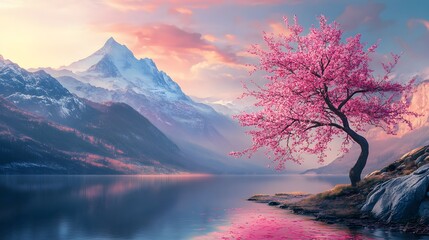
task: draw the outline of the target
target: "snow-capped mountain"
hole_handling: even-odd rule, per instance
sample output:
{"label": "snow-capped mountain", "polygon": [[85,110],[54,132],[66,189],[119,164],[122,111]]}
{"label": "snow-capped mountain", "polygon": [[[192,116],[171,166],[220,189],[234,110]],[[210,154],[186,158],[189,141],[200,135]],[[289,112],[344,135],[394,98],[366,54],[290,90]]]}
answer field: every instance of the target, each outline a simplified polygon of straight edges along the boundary
{"label": "snow-capped mountain", "polygon": [[[10,145],[12,150],[2,153],[0,150],[0,159],[10,160],[11,156],[6,157],[7,152],[18,149],[17,144],[19,139],[28,139],[24,144],[24,148],[30,146],[28,150],[28,157],[32,154],[32,147],[35,153],[43,151],[46,158],[74,159],[79,160],[94,166],[98,166],[117,173],[139,173],[185,171],[192,168],[177,145],[167,137],[148,120],[128,105],[123,103],[115,103],[101,104],[78,98],[67,90],[54,78],[43,71],[29,72],[8,60],[0,59],[0,97],[4,98],[3,102],[5,107],[4,114],[0,116],[0,132],[5,134],[4,144]],[[14,112],[24,111],[24,117],[17,115],[16,121],[10,120]],[[37,117],[25,117],[26,111]],[[16,110],[12,107],[12,103],[20,108]],[[40,159],[40,157],[31,157],[31,159]],[[7,113],[6,109],[14,109]],[[37,163],[31,162],[31,167]],[[15,156],[24,156],[16,153]],[[68,168],[63,171],[68,173]]]}
{"label": "snow-capped mountain", "polygon": [[[240,168],[238,163],[227,164],[217,161],[224,156],[217,156],[203,148],[193,147],[186,145],[180,148],[146,118],[127,104],[118,102],[96,103],[73,95],[54,78],[43,71],[29,72],[8,60],[1,59],[0,76],[0,173],[86,173],[90,174],[101,173],[125,173],[130,174],[143,173],[206,172],[214,173],[247,171],[259,169],[247,164],[247,168]],[[104,93],[106,89],[93,87],[78,81],[78,85],[87,86],[92,90],[97,89]],[[94,67],[91,71],[98,69]]]}
{"label": "snow-capped mountain", "polygon": [[31,73],[21,68],[16,64],[0,56],[0,96],[12,102],[16,105],[25,109],[31,109],[31,111],[42,116],[46,116],[53,120],[65,120],[71,116],[78,117],[85,106],[82,102],[68,91],[55,79],[43,71],[38,71],[34,73]]}
{"label": "snow-capped mountain", "polygon": [[68,66],[63,68],[75,73],[80,81],[91,84],[91,85],[113,91],[132,91],[138,94],[150,95],[152,97],[159,97],[171,100],[187,99],[177,84],[164,72],[158,70],[155,64],[152,60],[147,58],[141,59],[136,59],[132,52],[125,46],[118,43],[111,37],[101,49],[85,59],[75,62]]}
{"label": "snow-capped mountain", "polygon": [[[97,102],[124,102],[133,107],[169,136],[181,142],[187,142],[210,148],[216,148],[223,145],[228,145],[228,141],[223,136],[222,132],[230,132],[235,126],[228,118],[216,112],[212,107],[194,101],[183,92],[177,83],[172,80],[165,72],[159,70],[153,61],[147,58],[137,59],[127,47],[110,38],[103,47],[88,57],[58,69],[44,69],[59,80],[63,86],[76,95]],[[222,150],[224,154],[233,149]]]}

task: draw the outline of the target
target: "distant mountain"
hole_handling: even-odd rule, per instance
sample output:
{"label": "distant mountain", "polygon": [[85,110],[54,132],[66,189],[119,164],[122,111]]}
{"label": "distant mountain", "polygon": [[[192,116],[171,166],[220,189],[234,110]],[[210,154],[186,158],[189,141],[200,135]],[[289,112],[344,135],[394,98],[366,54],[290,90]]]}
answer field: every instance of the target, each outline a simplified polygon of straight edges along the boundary
{"label": "distant mountain", "polygon": [[42,116],[47,116],[49,119],[57,121],[64,121],[71,117],[75,118],[80,116],[80,113],[84,110],[85,106],[79,99],[74,96],[55,79],[43,71],[38,71],[34,73],[31,73],[21,68],[16,64],[0,56],[0,96],[25,109],[31,109],[32,112]]}
{"label": "distant mountain", "polygon": [[101,49],[97,51],[89,57],[73,63],[66,67],[60,68],[74,72],[81,82],[89,83],[94,86],[103,88],[107,90],[118,91],[125,91],[127,90],[146,95],[152,98],[175,100],[189,100],[180,88],[178,84],[173,81],[165,72],[158,70],[154,62],[150,58],[140,59],[136,59],[131,51],[125,46],[118,43],[111,37]]}
{"label": "distant mountain", "polygon": [[193,144],[217,151],[225,156],[227,152],[233,150],[232,143],[225,135],[237,131],[238,127],[227,117],[216,112],[212,107],[194,101],[183,92],[177,83],[172,80],[165,72],[159,70],[153,61],[149,58],[137,59],[127,47],[118,43],[111,37],[101,49],[86,58],[59,69],[45,69],[59,80],[64,87],[78,96],[96,102],[123,102],[128,104],[145,116],[156,126],[179,143]]}
{"label": "distant mountain", "polygon": [[[28,72],[8,60],[0,59],[0,97],[4,98],[3,103],[7,106],[6,102],[10,101],[23,110],[39,116],[39,121],[47,126],[56,126],[52,129],[48,129],[44,132],[30,123],[34,120],[28,118],[29,128],[19,134],[27,136],[31,139],[36,139],[38,144],[47,146],[53,151],[46,151],[46,156],[53,152],[65,159],[81,154],[77,159],[91,159],[91,161],[110,161],[118,166],[105,167],[115,172],[139,173],[186,171],[200,169],[186,161],[184,156],[180,149],[148,120],[126,104],[118,103],[100,104],[77,98],[69,92],[55,79],[43,71],[32,73]],[[63,134],[53,132],[63,130],[85,140],[83,143],[75,139],[69,139]],[[15,122],[11,120],[3,125],[4,129],[17,129]],[[6,138],[4,143],[14,147],[17,143],[11,138]],[[29,133],[32,128],[37,128],[37,138]],[[8,155],[0,155],[3,158],[8,160],[13,159]],[[2,116],[6,119],[8,116],[5,112]],[[26,126],[24,119],[21,126]],[[48,122],[55,121],[54,125]],[[10,136],[16,136],[13,132]],[[66,152],[72,152],[71,156]]]}
{"label": "distant mountain", "polygon": [[[411,110],[421,115],[418,117],[412,117],[409,119],[414,127],[411,131],[405,124],[398,125],[398,135],[386,135],[381,129],[375,128],[370,129],[366,134],[370,147],[370,152],[367,164],[363,173],[369,173],[381,168],[398,159],[404,153],[414,148],[429,145],[429,81],[423,81],[414,88],[412,96],[410,100],[410,110]],[[351,149],[350,152],[339,158],[327,165],[316,169],[307,170],[306,173],[329,174],[348,174],[348,172],[355,162],[360,153],[360,149],[358,145],[354,144]]]}
{"label": "distant mountain", "polygon": [[[39,145],[49,146],[50,151],[46,151],[40,158],[18,158],[22,160],[57,159],[57,155],[66,160],[71,159],[94,162],[103,167],[105,173],[162,173],[185,172],[230,173],[249,172],[260,172],[259,168],[251,165],[237,162],[218,161],[226,157],[217,155],[207,149],[190,144],[183,144],[180,148],[146,118],[125,103],[108,102],[103,104],[90,101],[73,95],[56,80],[44,71],[29,72],[21,68],[16,64],[2,58],[0,58],[0,97],[4,98],[5,102],[13,101],[19,111],[31,113],[44,123],[57,128],[73,132],[85,140],[85,144],[79,142],[78,147],[67,143],[78,141],[66,139],[62,134],[51,134],[52,131],[47,131],[45,136],[41,131],[38,140]],[[26,146],[27,142],[20,145],[11,138],[7,138],[3,143],[16,150]],[[99,173],[99,171],[88,170],[72,171],[74,173]],[[7,160],[16,159],[5,153],[0,153],[0,157]],[[7,129],[15,128],[12,120],[3,126]],[[66,167],[61,173],[71,171]],[[29,132],[23,131],[22,135],[27,136]],[[26,156],[33,156],[30,150]],[[31,173],[31,167],[27,167],[27,171]],[[16,156],[23,157],[15,151]],[[88,146],[82,149],[83,145]],[[27,166],[36,166],[31,164]]]}
{"label": "distant mountain", "polygon": [[143,161],[137,162],[123,156],[120,149],[90,135],[85,134],[74,129],[69,128],[47,121],[42,118],[25,112],[19,109],[11,103],[3,98],[0,98],[0,173],[41,174],[104,174],[137,173],[148,172],[152,173],[161,172],[172,172],[176,169],[160,166],[156,169],[152,163]]}

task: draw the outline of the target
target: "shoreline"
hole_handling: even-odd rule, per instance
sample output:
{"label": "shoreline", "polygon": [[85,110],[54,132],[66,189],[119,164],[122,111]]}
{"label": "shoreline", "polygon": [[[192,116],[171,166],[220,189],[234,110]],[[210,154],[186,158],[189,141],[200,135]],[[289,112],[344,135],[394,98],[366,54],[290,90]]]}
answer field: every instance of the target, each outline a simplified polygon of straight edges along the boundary
{"label": "shoreline", "polygon": [[[315,194],[295,193],[286,193],[270,195],[255,195],[247,200],[267,204],[276,207],[288,210],[295,214],[314,217],[314,220],[324,222],[328,224],[340,224],[352,228],[356,228],[383,229],[391,231],[402,232],[429,236],[429,229],[428,218],[419,215],[418,213],[411,217],[407,217],[402,220],[395,220],[398,222],[388,222],[374,218],[370,213],[362,212],[361,209],[367,201],[368,195],[378,186],[390,180],[397,179],[413,174],[425,165],[429,163],[429,145],[414,149],[404,155],[383,168],[367,175],[354,187],[348,184],[340,184],[327,191]],[[427,189],[426,194],[423,200],[419,200],[420,204],[429,201],[429,190]],[[408,194],[415,194],[412,191]],[[418,175],[423,173],[415,173]]]}
{"label": "shoreline", "polygon": [[[323,222],[327,224],[336,224],[343,225],[351,229],[356,228],[382,229],[392,231],[410,233],[418,235],[429,235],[429,225],[416,221],[412,221],[401,223],[388,223],[380,221],[366,214],[360,212],[360,208],[364,203],[356,204],[356,202],[363,199],[352,195],[350,199],[344,195],[332,197],[326,196],[321,199],[321,194],[325,195],[330,193],[325,192],[317,194],[298,193],[293,192],[291,193],[278,193],[273,195],[257,194],[246,200],[264,204],[282,209],[287,210],[294,214],[313,217],[317,221]],[[328,192],[338,190],[338,188],[350,190],[353,187],[347,187],[344,185],[338,185]],[[358,189],[354,189],[355,194]]]}

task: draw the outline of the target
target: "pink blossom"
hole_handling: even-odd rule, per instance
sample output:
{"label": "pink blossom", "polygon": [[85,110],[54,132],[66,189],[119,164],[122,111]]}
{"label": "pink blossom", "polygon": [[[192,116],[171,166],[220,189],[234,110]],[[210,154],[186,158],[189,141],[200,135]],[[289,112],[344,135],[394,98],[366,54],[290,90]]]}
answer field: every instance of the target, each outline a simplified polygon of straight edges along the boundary
{"label": "pink blossom", "polygon": [[342,31],[337,23],[327,23],[326,17],[322,16],[319,19],[319,27],[310,28],[308,34],[303,35],[303,27],[299,25],[296,17],[292,26],[285,17],[285,22],[291,33],[287,35],[264,34],[266,48],[255,45],[248,51],[259,58],[259,63],[254,66],[255,71],[265,71],[267,83],[252,90],[246,85],[244,95],[255,98],[258,111],[250,113],[244,112],[236,116],[242,126],[251,128],[248,132],[253,141],[252,146],[243,151],[230,153],[236,156],[251,155],[261,148],[266,148],[272,154],[278,168],[283,168],[286,161],[302,162],[301,153],[315,154],[322,163],[326,157],[325,152],[328,148],[328,144],[337,136],[343,138],[342,151],[347,151],[351,141],[356,141],[357,132],[363,132],[368,125],[380,127],[390,134],[394,134],[394,126],[400,122],[410,123],[403,117],[414,114],[408,110],[407,95],[411,88],[412,81],[405,84],[394,82],[390,79],[391,72],[399,60],[399,55],[392,54],[393,61],[382,65],[384,72],[380,77],[369,66],[371,53],[375,52],[377,43],[365,49],[359,34],[342,41]]}

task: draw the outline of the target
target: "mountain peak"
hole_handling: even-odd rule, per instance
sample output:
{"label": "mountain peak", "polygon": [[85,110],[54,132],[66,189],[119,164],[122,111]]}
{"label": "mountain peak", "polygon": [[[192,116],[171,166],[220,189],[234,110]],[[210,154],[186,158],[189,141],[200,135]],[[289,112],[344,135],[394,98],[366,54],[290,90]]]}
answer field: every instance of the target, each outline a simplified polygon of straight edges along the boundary
{"label": "mountain peak", "polygon": [[112,64],[119,64],[115,67],[119,67],[127,64],[131,61],[136,60],[134,54],[124,45],[119,43],[111,36],[100,49],[88,57],[70,64],[69,66],[63,67],[60,69],[66,69],[76,73],[77,72],[83,72],[89,70],[89,68],[96,64],[100,61],[106,56],[110,59]]}
{"label": "mountain peak", "polygon": [[106,42],[102,48],[95,53],[95,55],[111,55],[112,58],[118,58],[116,57],[125,58],[134,58],[134,56],[132,52],[124,45],[119,43],[112,37],[110,37]]}
{"label": "mountain peak", "polygon": [[104,45],[105,47],[108,46],[116,46],[114,45],[118,46],[117,45],[121,46],[121,44],[120,44],[112,37],[110,37],[106,42]]}
{"label": "mountain peak", "polygon": [[1,54],[0,56],[0,67],[6,67],[14,69],[17,71],[20,71],[24,69],[20,69],[19,65],[13,62],[8,59],[5,59]]}
{"label": "mountain peak", "polygon": [[129,51],[129,49],[124,45],[119,43],[112,37],[110,37],[105,43],[101,49],[100,50],[106,49],[110,50],[115,49],[125,49]]}

